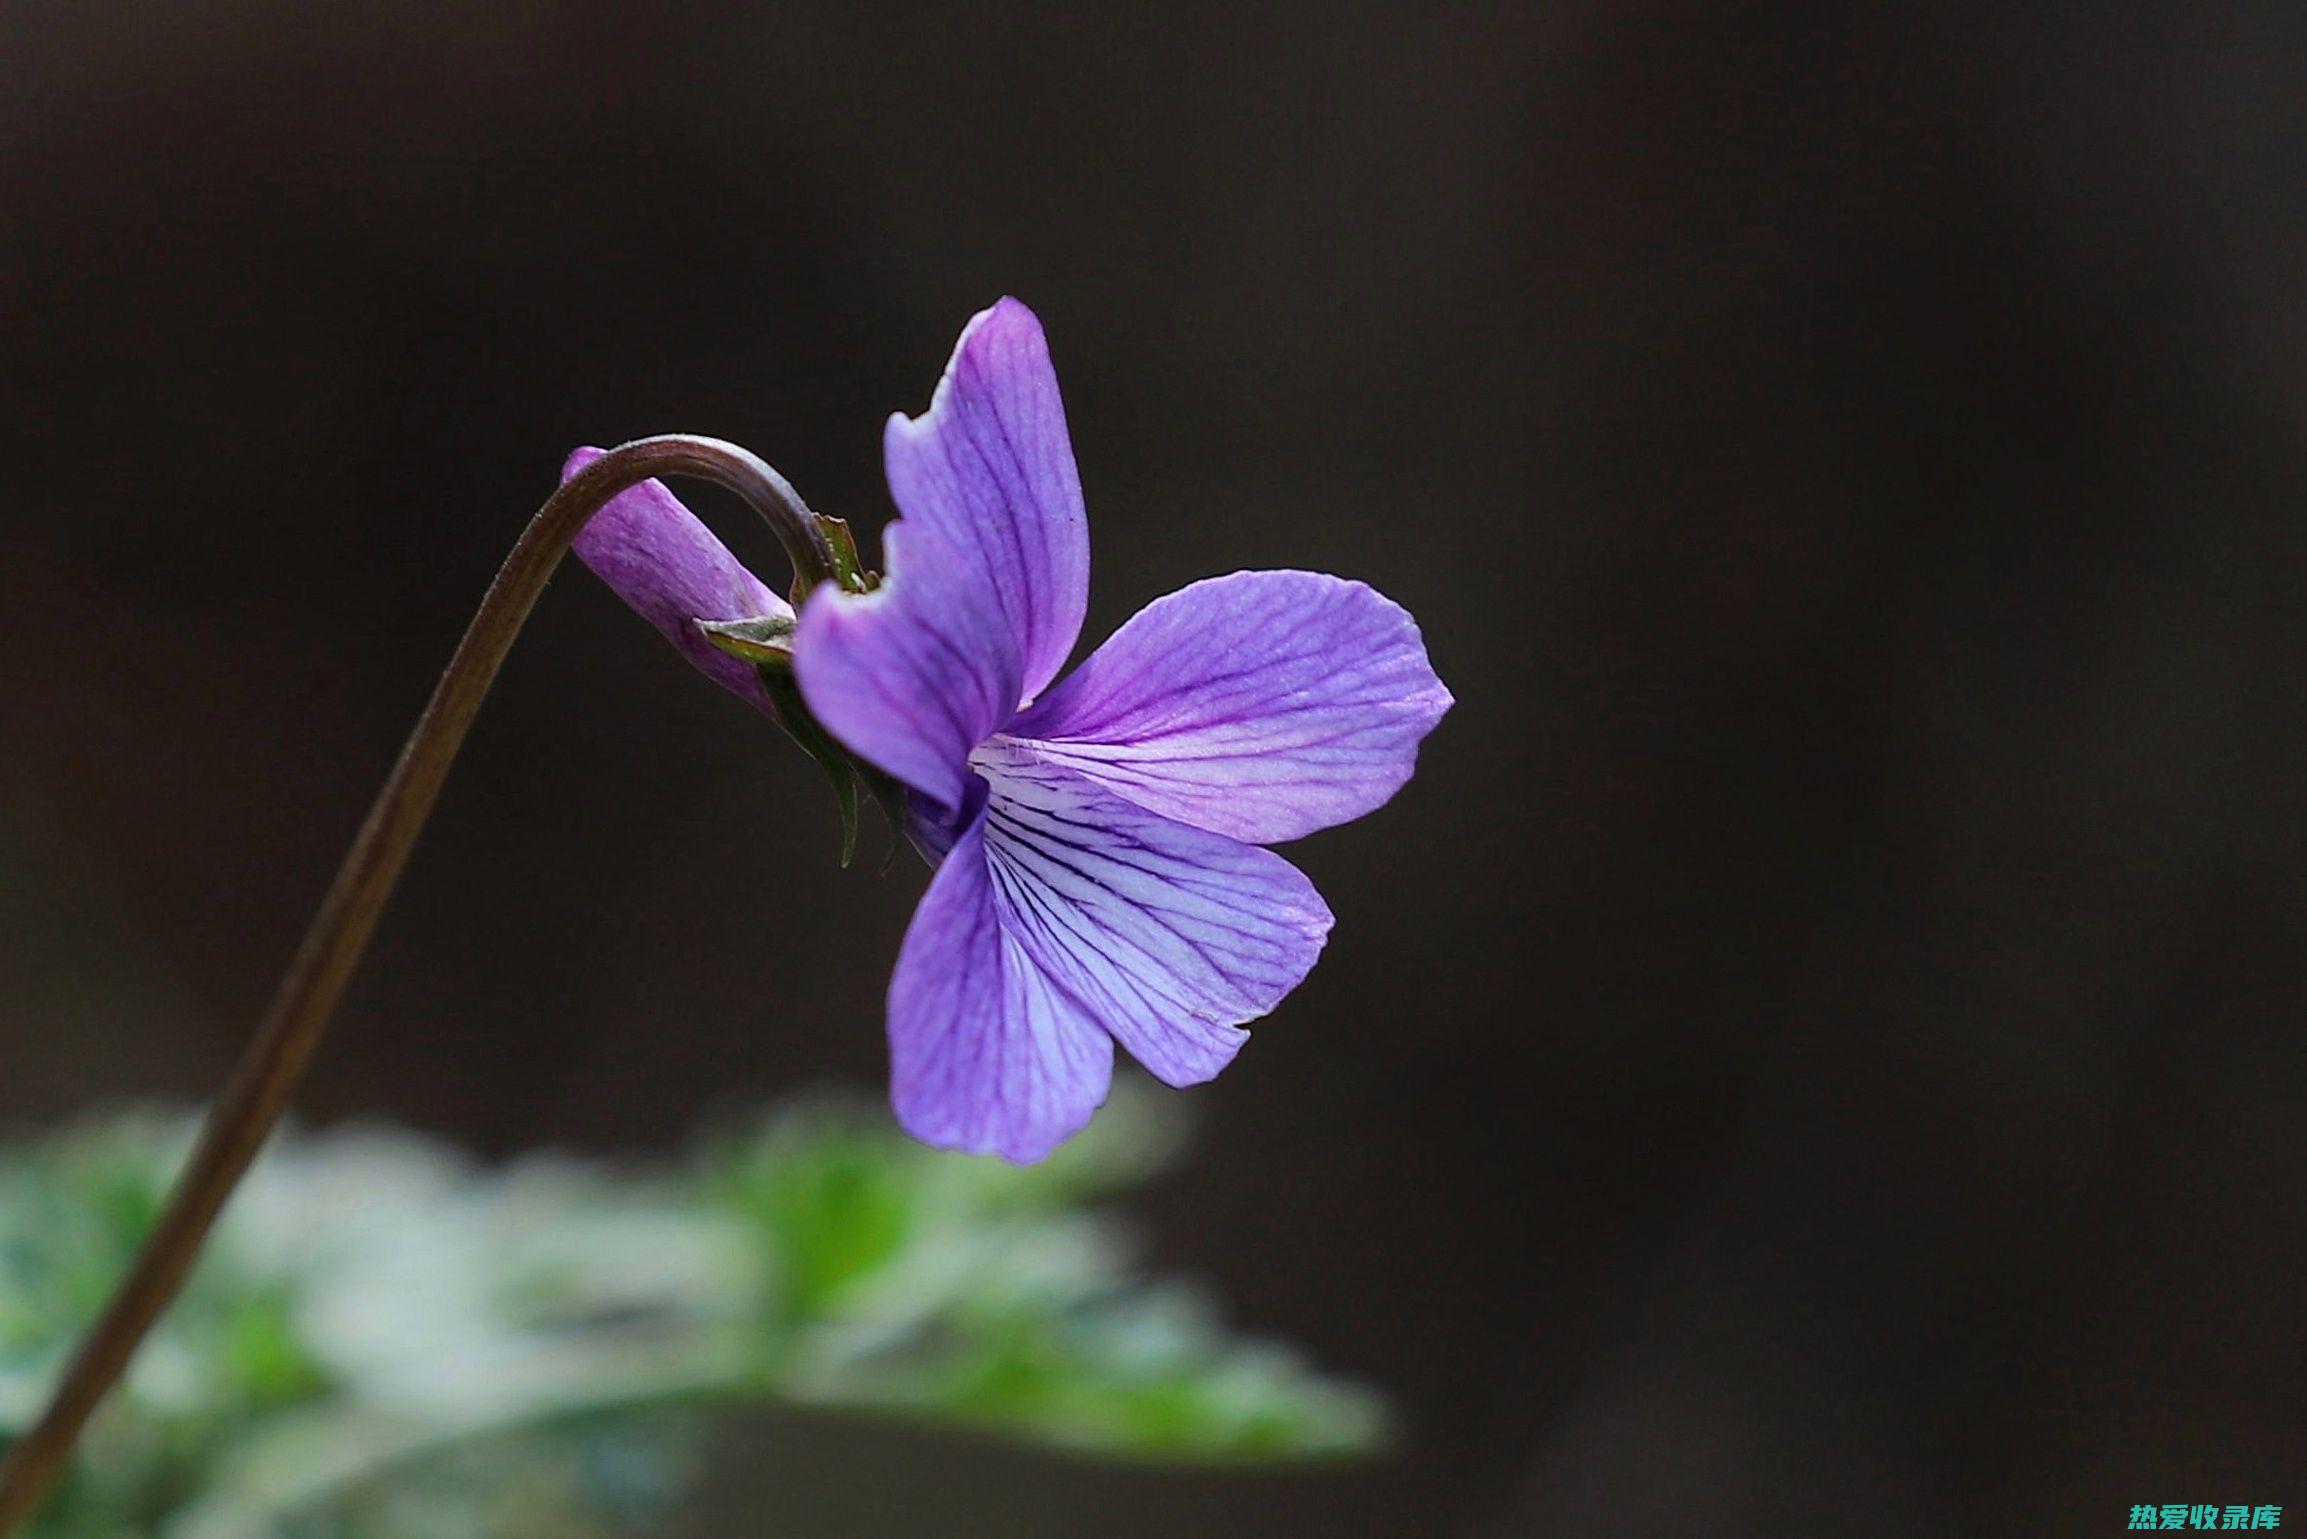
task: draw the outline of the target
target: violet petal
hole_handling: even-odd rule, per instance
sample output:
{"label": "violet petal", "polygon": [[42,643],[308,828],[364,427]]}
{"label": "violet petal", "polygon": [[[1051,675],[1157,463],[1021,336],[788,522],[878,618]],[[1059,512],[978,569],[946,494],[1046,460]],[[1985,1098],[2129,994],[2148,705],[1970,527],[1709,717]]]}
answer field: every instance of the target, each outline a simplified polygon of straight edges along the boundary
{"label": "violet petal", "polygon": [[931,527],[900,519],[883,532],[887,574],[875,591],[852,595],[825,583],[805,602],[794,641],[796,681],[813,715],[845,747],[914,790],[957,812],[965,804],[968,781],[967,754],[1011,713],[1019,686],[1018,660],[1005,618],[971,562],[953,552]]}
{"label": "violet petal", "polygon": [[[1310,971],[1331,926],[1332,914],[1304,875],[1272,852],[1169,820],[1131,804],[1082,778],[996,741],[972,760],[990,785],[983,833],[1004,926],[1026,954],[1159,1079],[1180,1086],[1208,1080],[1230,1061],[1248,1035],[1240,1026],[1269,1012]],[[939,877],[963,857],[958,844]]]}
{"label": "violet petal", "polygon": [[1113,1042],[1065,992],[1052,984],[1002,924],[984,848],[986,821],[978,816],[961,833],[933,879],[909,927],[890,986],[888,1026],[892,1066],[892,1103],[900,1123],[914,1136],[938,1147],[1001,1155],[1019,1164],[1036,1160],[1087,1122],[1110,1088]]}
{"label": "violet petal", "polygon": [[1454,702],[1430,666],[1417,625],[1405,610],[1363,584],[1306,571],[1243,572],[1193,584],[1148,605],[1007,730],[1048,760],[1074,770],[1144,808],[1199,828],[1260,844],[1290,839],[1363,815],[1388,800],[1412,774],[1419,742]]}
{"label": "violet petal", "polygon": [[1062,667],[1078,636],[1085,610],[1089,571],[1086,518],[1060,394],[1041,326],[1029,308],[1006,297],[967,323],[928,409],[918,418],[893,415],[885,431],[885,463],[892,495],[903,518],[933,530],[976,568],[979,583],[998,596],[1020,655],[1024,696],[1036,695]]}

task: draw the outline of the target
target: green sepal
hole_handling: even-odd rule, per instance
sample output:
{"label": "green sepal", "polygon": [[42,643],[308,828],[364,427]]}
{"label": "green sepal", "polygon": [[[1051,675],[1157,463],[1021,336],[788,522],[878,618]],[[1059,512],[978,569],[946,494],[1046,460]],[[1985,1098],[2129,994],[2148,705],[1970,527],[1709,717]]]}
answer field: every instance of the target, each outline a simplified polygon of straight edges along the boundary
{"label": "green sepal", "polygon": [[765,662],[756,671],[786,733],[829,775],[839,807],[842,827],[841,866],[847,868],[854,858],[859,822],[858,770],[851,758],[809,712],[789,666]]}
{"label": "green sepal", "polygon": [[877,874],[886,875],[896,856],[907,822],[908,809],[905,788],[891,776],[859,761],[853,761],[857,777],[872,795],[885,817],[890,835],[888,847]]}
{"label": "green sepal", "polygon": [[773,666],[789,671],[792,657],[792,638],[797,627],[796,619],[784,616],[766,616],[758,618],[726,621],[698,620],[694,623],[710,644],[723,652],[754,664]]}
{"label": "green sepal", "polygon": [[844,592],[863,593],[872,591],[879,586],[879,576],[863,567],[853,533],[845,519],[817,513],[816,518],[827,539],[833,557],[834,579]]}
{"label": "green sepal", "polygon": [[[710,644],[753,665],[785,731],[826,773],[834,788],[842,824],[841,865],[845,868],[853,863],[858,835],[860,786],[870,793],[889,821],[892,843],[880,869],[886,871],[895,854],[897,838],[906,824],[905,790],[887,775],[853,758],[814,718],[793,679],[793,641],[798,619],[772,616],[744,620],[695,622]],[[844,593],[865,594],[879,587],[880,577],[863,567],[853,533],[845,520],[815,513],[832,557],[832,580]],[[797,584],[793,599],[797,607],[810,597]]]}

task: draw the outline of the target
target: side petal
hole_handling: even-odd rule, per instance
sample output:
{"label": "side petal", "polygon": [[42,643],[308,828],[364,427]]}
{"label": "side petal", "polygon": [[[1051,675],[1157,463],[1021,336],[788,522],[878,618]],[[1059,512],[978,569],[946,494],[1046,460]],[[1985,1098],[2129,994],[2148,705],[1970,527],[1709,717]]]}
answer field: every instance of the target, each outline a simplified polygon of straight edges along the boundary
{"label": "side petal", "polygon": [[1133,805],[1077,776],[1000,746],[988,746],[975,759],[990,784],[984,839],[1003,925],[1027,955],[1154,1075],[1174,1087],[1207,1081],[1229,1062],[1249,1035],[1239,1027],[1267,1013],[1302,980],[1318,957],[1333,916],[1304,874],[1270,851],[1176,823]]}
{"label": "side petal", "polygon": [[1059,390],[1040,322],[1016,299],[1005,298],[967,324],[926,412],[917,418],[893,415],[885,431],[885,464],[892,495],[903,518],[931,528],[966,559],[1002,605],[1021,660],[1023,696],[1007,703],[1012,707],[1041,690],[1063,665],[1078,636],[1086,606],[1089,558],[1085,511]]}
{"label": "side petal", "polygon": [[[649,480],[626,490],[597,512],[577,535],[572,547],[574,554],[703,673],[768,714],[776,714],[752,666],[713,647],[698,631],[694,622],[792,616],[791,607],[751,573],[660,481]],[[600,449],[582,448],[571,455],[563,467],[564,482],[602,456]]]}
{"label": "side petal", "polygon": [[794,641],[796,682],[812,714],[844,747],[954,813],[966,803],[969,752],[1008,718],[1018,694],[1019,663],[1004,617],[970,567],[931,529],[900,519],[883,532],[887,575],[875,591],[852,595],[825,583],[805,602]]}
{"label": "side petal", "polygon": [[899,1121],[913,1136],[936,1146],[1032,1163],[1085,1124],[1109,1091],[1113,1043],[1066,993],[1052,984],[1000,921],[985,852],[985,821],[979,817],[960,835],[933,879],[907,933],[889,989],[888,1029],[892,1064],[892,1103]]}
{"label": "side petal", "polygon": [[1390,799],[1414,770],[1418,744],[1454,701],[1430,665],[1417,625],[1406,611],[1364,584],[1304,571],[1243,572],[1194,584],[1150,604],[1007,730],[1041,754],[1150,811],[1255,844],[1287,840],[1363,815]]}

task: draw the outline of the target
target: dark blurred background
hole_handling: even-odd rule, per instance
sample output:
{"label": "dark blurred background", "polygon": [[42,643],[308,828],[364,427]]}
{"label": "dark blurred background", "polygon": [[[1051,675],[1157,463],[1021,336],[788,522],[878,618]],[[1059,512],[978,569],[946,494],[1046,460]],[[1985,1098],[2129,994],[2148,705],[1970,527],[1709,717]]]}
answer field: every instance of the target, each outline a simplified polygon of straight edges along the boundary
{"label": "dark blurred background", "polygon": [[[2305,1502],[2307,822],[2302,820],[2307,344],[2307,10],[2295,4],[2050,6],[1555,5],[84,5],[6,0],[0,189],[0,1115],[21,1126],[125,1095],[198,1097],[219,1082],[485,579],[573,446],[681,428],[745,441],[829,511],[881,522],[880,421],[921,407],[967,314],[1012,291],[1043,315],[1066,388],[1098,554],[1089,636],[1186,580],[1239,567],[1298,565],[1367,578],[1415,611],[1458,704],[1394,806],[1292,849],[1339,913],[1329,955],[1199,1107],[1197,1152],[1148,1210],[1157,1262],[1211,1279],[1237,1315],[1397,1394],[1409,1432],[1389,1464],[1276,1476],[1133,1473],[907,1432],[772,1422],[738,1428],[698,1532],[797,1535],[2034,1535],[2119,1531],[2133,1502]],[[302,1103],[312,1121],[387,1114],[484,1148],[668,1149],[717,1108],[883,1073],[879,994],[921,874],[837,871],[829,797],[811,767],[572,568],[516,652]],[[699,506],[767,571],[771,542],[710,494]]]}

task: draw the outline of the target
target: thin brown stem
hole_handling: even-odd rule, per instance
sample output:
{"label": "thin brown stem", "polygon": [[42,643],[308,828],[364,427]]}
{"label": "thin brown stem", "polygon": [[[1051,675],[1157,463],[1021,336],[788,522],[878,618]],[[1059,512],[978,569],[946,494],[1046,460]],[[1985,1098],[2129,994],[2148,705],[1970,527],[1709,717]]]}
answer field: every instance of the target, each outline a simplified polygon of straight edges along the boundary
{"label": "thin brown stem", "polygon": [[832,574],[832,556],[819,523],[781,476],[751,453],[717,439],[669,435],[633,441],[610,451],[558,488],[525,529],[493,581],[370,810],[228,1087],[209,1112],[202,1134],[161,1215],[103,1312],[82,1340],[39,1421],[11,1447],[0,1471],[0,1539],[33,1516],[66,1463],[84,1424],[126,1367],[142,1339],[178,1293],[222,1207],[269,1135],[324,1033],[435,802],[443,781],[499,668],[550,576],[587,520],[618,493],[652,476],[690,476],[716,482],[743,497],[777,531],[804,591]]}

